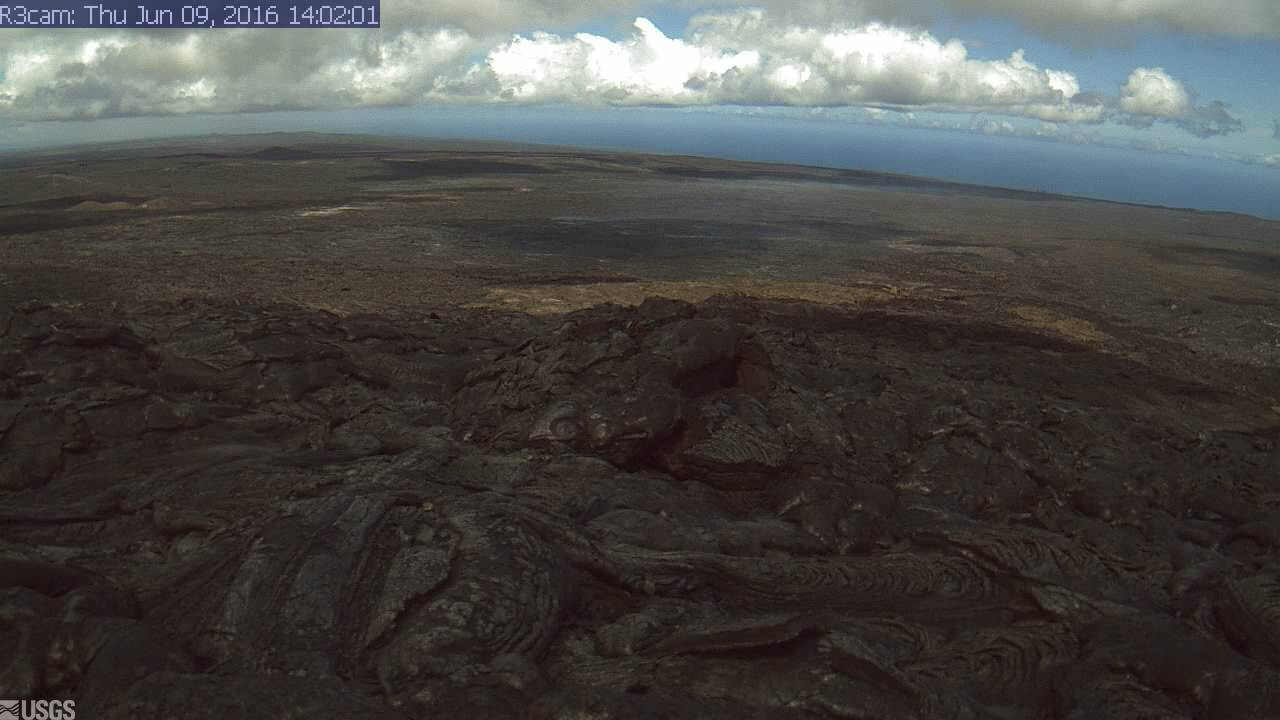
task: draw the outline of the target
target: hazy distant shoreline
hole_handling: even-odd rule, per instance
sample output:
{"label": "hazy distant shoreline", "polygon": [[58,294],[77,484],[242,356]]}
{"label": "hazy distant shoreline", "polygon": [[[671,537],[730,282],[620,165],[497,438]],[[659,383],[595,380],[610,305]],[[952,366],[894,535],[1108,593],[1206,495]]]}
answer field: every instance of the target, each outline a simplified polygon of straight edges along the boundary
{"label": "hazy distant shoreline", "polygon": [[600,150],[672,154],[883,172],[978,185],[1161,207],[1234,212],[1279,220],[1280,170],[1233,161],[1064,142],[988,136],[950,131],[791,119],[770,119],[713,113],[680,112],[668,109],[631,109],[628,113],[545,107],[541,108],[428,108],[320,113],[268,113],[252,116],[205,116],[162,120],[108,121],[27,126],[22,133],[10,134],[8,154],[38,149],[64,150],[88,137],[103,141],[180,140],[211,134],[244,135],[268,132],[313,131],[470,141],[514,147],[533,144]]}

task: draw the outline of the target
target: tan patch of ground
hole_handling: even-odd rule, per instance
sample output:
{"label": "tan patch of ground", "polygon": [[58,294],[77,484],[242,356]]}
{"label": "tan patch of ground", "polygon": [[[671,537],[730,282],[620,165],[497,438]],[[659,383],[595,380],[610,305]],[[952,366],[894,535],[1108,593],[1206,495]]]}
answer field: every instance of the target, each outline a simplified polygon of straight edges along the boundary
{"label": "tan patch of ground", "polygon": [[105,203],[97,201],[84,201],[68,209],[73,212],[131,210],[136,208],[133,204],[121,201],[109,202]]}
{"label": "tan patch of ground", "polygon": [[1050,332],[1074,341],[1090,344],[1103,344],[1110,340],[1110,336],[1098,330],[1094,324],[1086,320],[1063,315],[1047,308],[1030,306],[1020,306],[1011,308],[1010,312],[1019,324],[1029,327]]}
{"label": "tan patch of ground", "polygon": [[301,211],[296,214],[300,217],[326,217],[343,213],[368,209],[368,206],[345,205],[339,206],[319,208]]}
{"label": "tan patch of ground", "polygon": [[656,296],[693,302],[699,302],[719,293],[738,293],[756,298],[782,300],[804,300],[830,305],[862,305],[883,303],[908,294],[910,290],[890,285],[842,285],[833,283],[769,281],[733,278],[722,281],[652,281],[578,284],[570,285],[519,285],[490,288],[488,301],[478,305],[520,310],[532,314],[552,314],[569,312],[608,302],[624,305],[638,305],[648,297]]}
{"label": "tan patch of ground", "polygon": [[1165,263],[1153,267],[1152,271],[1157,272],[1168,278],[1165,282],[1179,281],[1191,288],[1203,288],[1214,283],[1218,283],[1229,288],[1238,286],[1240,279],[1249,276],[1245,270],[1224,265],[1207,262],[1190,264]]}
{"label": "tan patch of ground", "polygon": [[460,203],[464,198],[461,194],[442,191],[430,191],[428,192],[402,193],[382,193],[381,195],[384,199],[400,201],[421,202],[434,202]]}
{"label": "tan patch of ground", "polygon": [[1006,248],[993,246],[979,245],[929,245],[921,244],[910,238],[892,240],[887,243],[890,248],[897,250],[914,253],[964,255],[979,256],[984,258],[1006,262],[1013,262],[1019,258],[1018,254]]}
{"label": "tan patch of ground", "polygon": [[139,207],[149,210],[180,210],[187,207],[187,203],[169,198],[163,196],[158,198],[154,198],[143,203]]}

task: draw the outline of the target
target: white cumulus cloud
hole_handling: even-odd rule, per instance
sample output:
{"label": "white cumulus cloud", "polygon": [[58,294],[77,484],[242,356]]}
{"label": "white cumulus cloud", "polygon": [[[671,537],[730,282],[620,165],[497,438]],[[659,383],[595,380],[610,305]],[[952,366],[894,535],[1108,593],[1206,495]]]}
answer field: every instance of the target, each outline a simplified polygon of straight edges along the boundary
{"label": "white cumulus cloud", "polygon": [[1095,102],[1073,102],[1081,88],[1075,75],[1066,70],[1040,68],[1019,51],[1001,60],[974,60],[960,40],[941,41],[927,32],[872,23],[854,26],[813,27],[775,23],[761,10],[746,10],[695,17],[686,38],[670,38],[646,19],[638,19],[631,37],[616,41],[584,33],[568,38],[546,33],[515,37],[486,56],[502,98],[535,101],[580,101],[622,104],[739,104],[813,106],[862,105],[972,111],[979,110],[1072,122],[1100,121],[1103,111]]}
{"label": "white cumulus cloud", "polygon": [[1162,68],[1139,67],[1133,70],[1121,89],[1117,104],[1119,110],[1127,115],[1126,121],[1137,126],[1148,126],[1159,120],[1172,123],[1199,137],[1229,134],[1243,130],[1243,123],[1230,113],[1228,105],[1219,101],[1202,106],[1196,105],[1196,94],[1179,80],[1171,76]]}
{"label": "white cumulus cloud", "polygon": [[754,72],[760,64],[759,52],[751,51],[733,53],[696,45],[668,37],[647,19],[638,18],[634,25],[636,32],[629,39],[617,42],[584,32],[567,39],[547,33],[536,33],[530,38],[518,36],[488,53],[487,64],[498,81],[501,98],[532,101],[607,101],[651,104],[702,103],[706,101],[705,84],[732,71]]}
{"label": "white cumulus cloud", "polygon": [[1193,102],[1190,94],[1181,82],[1173,78],[1162,68],[1139,67],[1133,70],[1128,79],[1121,89],[1119,104],[1121,110],[1135,115],[1168,118],[1183,116],[1191,109]]}
{"label": "white cumulus cloud", "polygon": [[[572,103],[627,105],[730,105],[810,108],[851,107],[989,114],[1073,125],[1118,121],[1138,126],[1167,122],[1200,137],[1237,132],[1242,126],[1224,103],[1198,104],[1195,91],[1160,68],[1137,67],[1114,96],[1083,88],[1071,69],[1040,66],[1020,50],[1000,59],[974,58],[963,40],[941,39],[922,29],[876,21],[803,21],[796,14],[744,8],[694,16],[682,36],[671,36],[643,17],[617,39],[586,33],[567,35],[544,31],[491,36],[482,32],[508,0],[476,0],[474,22],[432,27],[401,17],[401,26],[359,31],[264,32],[251,30],[157,31],[36,31],[0,34],[0,119],[35,121],[203,112],[231,112],[467,102]],[[562,10],[547,0],[533,8],[535,16],[558,17]],[[462,18],[465,5],[444,2],[442,11]],[[388,0],[386,11],[408,7]]]}
{"label": "white cumulus cloud", "polygon": [[413,103],[451,92],[450,83],[460,81],[468,55],[484,50],[470,35],[453,29],[427,29],[396,32],[208,30],[181,33],[136,31],[101,32],[68,30],[0,34],[0,117],[22,120],[63,120],[179,113],[328,108]]}

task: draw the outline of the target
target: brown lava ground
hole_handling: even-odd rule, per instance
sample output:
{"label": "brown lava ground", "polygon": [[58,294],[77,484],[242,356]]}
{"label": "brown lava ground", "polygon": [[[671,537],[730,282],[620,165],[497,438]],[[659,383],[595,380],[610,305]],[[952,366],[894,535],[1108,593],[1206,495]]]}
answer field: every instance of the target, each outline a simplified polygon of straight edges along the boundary
{"label": "brown lava ground", "polygon": [[1200,718],[1255,720],[1280,715],[1280,223],[1240,215],[1151,208],[852,171],[562,149],[300,134],[104,146],[0,158],[0,646],[0,697],[76,697],[84,717],[355,717]]}

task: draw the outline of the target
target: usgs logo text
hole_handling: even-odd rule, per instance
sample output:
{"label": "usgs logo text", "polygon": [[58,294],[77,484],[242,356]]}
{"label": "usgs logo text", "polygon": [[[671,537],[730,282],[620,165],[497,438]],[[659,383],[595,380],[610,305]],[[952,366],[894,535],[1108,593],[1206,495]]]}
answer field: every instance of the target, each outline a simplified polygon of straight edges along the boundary
{"label": "usgs logo text", "polygon": [[0,720],[75,720],[76,714],[74,700],[3,700],[0,703]]}

